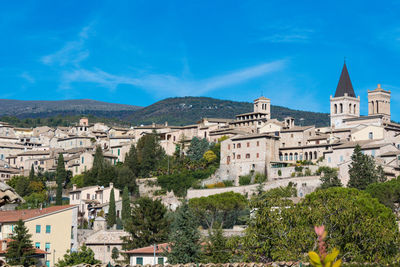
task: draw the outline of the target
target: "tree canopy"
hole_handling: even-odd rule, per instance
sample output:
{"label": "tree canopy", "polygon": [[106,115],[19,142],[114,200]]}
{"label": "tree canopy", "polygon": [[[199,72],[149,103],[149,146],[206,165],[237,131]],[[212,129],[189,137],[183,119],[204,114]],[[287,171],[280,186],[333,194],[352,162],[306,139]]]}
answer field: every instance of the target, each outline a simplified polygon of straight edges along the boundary
{"label": "tree canopy", "polygon": [[369,184],[374,183],[378,181],[378,177],[375,163],[374,159],[370,156],[362,153],[361,147],[357,144],[351,157],[352,161],[349,168],[349,174],[350,178],[347,186],[350,187],[359,189],[364,190]]}
{"label": "tree canopy", "polygon": [[84,263],[87,264],[92,264],[90,265],[101,263],[101,261],[100,260],[96,260],[94,256],[94,252],[89,248],[88,248],[84,245],[80,247],[78,251],[70,251],[68,250],[66,254],[64,254],[63,258],[56,263],[56,266],[59,267],[73,266]]}

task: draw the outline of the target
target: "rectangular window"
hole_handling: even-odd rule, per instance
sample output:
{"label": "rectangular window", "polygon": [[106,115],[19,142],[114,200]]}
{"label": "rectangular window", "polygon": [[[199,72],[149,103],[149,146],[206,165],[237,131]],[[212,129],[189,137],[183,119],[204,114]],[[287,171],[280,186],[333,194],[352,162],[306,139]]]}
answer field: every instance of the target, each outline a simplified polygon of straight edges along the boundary
{"label": "rectangular window", "polygon": [[35,248],[41,249],[40,248],[40,242],[36,242],[35,244]]}
{"label": "rectangular window", "polygon": [[46,252],[50,252],[50,243],[46,242],[48,243],[45,243],[45,250]]}
{"label": "rectangular window", "polygon": [[163,257],[159,257],[158,260],[157,264],[158,263],[160,265],[164,265],[164,258]]}
{"label": "rectangular window", "polygon": [[120,149],[118,149],[118,156],[120,156]]}
{"label": "rectangular window", "polygon": [[230,144],[228,144],[228,150],[230,150]]}
{"label": "rectangular window", "polygon": [[81,163],[84,164],[84,157],[81,158]]}
{"label": "rectangular window", "polygon": [[237,155],[237,159],[240,159],[242,157],[239,155]]}
{"label": "rectangular window", "polygon": [[46,225],[46,233],[50,233],[51,231],[51,225]]}
{"label": "rectangular window", "polygon": [[87,194],[87,198],[85,199],[90,199],[90,194]]}
{"label": "rectangular window", "polygon": [[343,156],[340,156],[340,162],[343,162]]}
{"label": "rectangular window", "polygon": [[136,265],[143,265],[143,257],[137,257],[136,260]]}
{"label": "rectangular window", "polygon": [[371,156],[374,157],[375,157],[375,150],[372,150],[371,152]]}
{"label": "rectangular window", "polygon": [[237,148],[241,148],[241,144],[239,142],[237,145]]}
{"label": "rectangular window", "polygon": [[41,225],[36,225],[36,233],[40,233],[41,231]]}
{"label": "rectangular window", "polygon": [[257,141],[257,146],[259,146],[259,141]]}
{"label": "rectangular window", "polygon": [[371,139],[372,141],[373,137],[373,132],[369,132],[369,139]]}
{"label": "rectangular window", "polygon": [[247,143],[247,147],[250,147],[250,143],[248,141]]}
{"label": "rectangular window", "polygon": [[50,261],[48,260],[46,260],[45,265],[46,263],[46,267],[50,267]]}
{"label": "rectangular window", "polygon": [[256,157],[259,158],[259,153],[258,154],[257,152]]}
{"label": "rectangular window", "polygon": [[246,154],[246,159],[249,159],[250,158],[250,154],[248,154],[250,153]]}

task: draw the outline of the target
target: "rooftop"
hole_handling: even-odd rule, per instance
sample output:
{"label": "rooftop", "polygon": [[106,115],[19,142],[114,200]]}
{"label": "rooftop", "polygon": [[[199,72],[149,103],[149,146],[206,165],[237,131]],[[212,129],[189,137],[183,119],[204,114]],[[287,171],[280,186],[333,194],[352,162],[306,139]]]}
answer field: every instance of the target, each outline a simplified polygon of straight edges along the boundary
{"label": "rooftop", "polygon": [[26,220],[32,219],[34,218],[43,216],[48,215],[73,208],[76,205],[64,205],[60,206],[53,206],[45,208],[39,209],[28,209],[20,210],[4,211],[0,211],[0,223],[11,222],[15,222],[21,219],[25,221]]}

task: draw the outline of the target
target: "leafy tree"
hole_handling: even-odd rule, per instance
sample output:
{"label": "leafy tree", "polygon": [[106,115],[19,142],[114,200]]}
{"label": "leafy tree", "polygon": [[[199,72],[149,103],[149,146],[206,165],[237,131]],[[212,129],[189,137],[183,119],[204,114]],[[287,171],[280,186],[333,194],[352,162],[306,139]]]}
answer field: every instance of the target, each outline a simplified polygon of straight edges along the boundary
{"label": "leafy tree", "polygon": [[122,199],[122,203],[121,218],[123,222],[124,225],[128,222],[131,214],[130,199],[128,188],[126,185],[123,190]]}
{"label": "leafy tree", "polygon": [[118,247],[114,247],[111,252],[112,252],[111,257],[114,261],[114,262],[118,259],[119,255],[119,252],[117,248]]}
{"label": "leafy tree", "polygon": [[227,238],[223,236],[223,229],[219,226],[217,226],[211,230],[209,228],[209,234],[204,251],[204,255],[202,261],[205,263],[229,263],[232,254],[228,247]]}
{"label": "leafy tree", "polygon": [[387,180],[387,178],[384,171],[383,167],[380,164],[378,167],[377,165],[377,170],[378,182],[386,182]]}
{"label": "leafy tree", "polygon": [[361,147],[357,144],[351,157],[352,163],[350,164],[349,173],[350,178],[347,186],[363,190],[370,184],[378,181],[376,170],[375,163],[374,159],[370,156],[366,155],[361,152]]}
{"label": "leafy tree", "polygon": [[11,239],[7,246],[7,250],[5,256],[6,260],[9,265],[22,265],[26,267],[36,264],[36,259],[33,257],[35,253],[31,239],[32,235],[28,233],[28,229],[25,226],[24,222],[20,219],[14,229]]}
{"label": "leafy tree", "polygon": [[189,206],[196,216],[204,224],[210,229],[216,222],[220,223],[221,227],[226,226],[233,226],[238,219],[240,211],[244,210],[247,204],[247,200],[244,196],[239,193],[229,192],[219,194],[211,195],[207,197],[193,198],[189,200]]}
{"label": "leafy tree", "polygon": [[216,161],[217,157],[215,153],[211,150],[209,150],[205,152],[203,156],[203,157],[208,163],[212,163],[212,162]]}
{"label": "leafy tree", "polygon": [[134,176],[134,177],[138,177],[138,176],[140,172],[140,168],[138,158],[138,153],[136,148],[134,144],[132,144],[129,151],[126,156],[125,159],[124,166],[128,167],[131,171]]}
{"label": "leafy tree", "polygon": [[45,206],[48,199],[46,192],[42,192],[38,193],[34,192],[29,195],[25,197],[24,196],[25,203],[20,204],[17,209],[31,209],[40,208],[41,204],[43,208],[43,206]]}
{"label": "leafy tree", "polygon": [[170,252],[167,253],[168,261],[171,264],[182,264],[198,262],[200,260],[201,256],[200,233],[197,227],[198,223],[196,217],[189,207],[188,203],[183,203],[179,209],[175,212],[173,221],[171,225],[171,229],[169,238],[170,246]]}
{"label": "leafy tree", "polygon": [[154,171],[159,167],[159,164],[165,156],[165,152],[159,143],[159,137],[154,131],[152,134],[148,134],[141,137],[137,143],[137,147],[138,159],[140,166],[139,177],[147,177]]}
{"label": "leafy tree", "polygon": [[106,217],[107,225],[109,227],[113,227],[116,223],[116,210],[115,201],[114,188],[111,189],[110,197],[109,208],[108,213]]}
{"label": "leafy tree", "polygon": [[380,201],[379,202],[395,211],[397,206],[400,201],[400,176],[395,179],[390,180],[386,182],[381,183],[381,182],[368,185],[365,191],[369,193],[372,197],[376,198]]}
{"label": "leafy tree", "polygon": [[317,174],[320,175],[322,174],[321,179],[320,179],[322,183],[320,187],[320,188],[325,189],[331,187],[340,187],[343,185],[338,177],[337,169],[328,167],[326,166],[322,166],[317,170]]}
{"label": "leafy tree", "polygon": [[56,266],[59,267],[73,266],[84,263],[87,264],[91,264],[91,265],[100,263],[102,262],[94,258],[95,254],[94,253],[90,248],[88,248],[84,245],[80,247],[78,251],[72,251],[72,252],[68,250],[66,254],[64,254],[63,259],[59,260]]}
{"label": "leafy tree", "polygon": [[163,242],[167,239],[169,227],[169,223],[166,217],[166,209],[160,200],[153,200],[147,197],[137,199],[134,203],[134,206],[131,211],[131,215],[125,226],[125,230],[130,235],[126,237],[121,237],[124,241],[123,249],[125,250],[143,247]]}
{"label": "leafy tree", "polygon": [[29,187],[30,183],[29,178],[25,176],[15,176],[8,180],[7,183],[8,185],[15,189],[16,192],[22,197],[24,197],[30,194],[31,192],[31,188]]}
{"label": "leafy tree", "polygon": [[258,261],[263,262],[281,260],[301,260],[307,252],[313,250],[315,242],[312,228],[316,225],[324,225],[329,234],[329,244],[339,249],[345,261],[391,263],[398,255],[399,244],[399,232],[395,217],[391,210],[379,203],[377,199],[371,197],[368,193],[355,189],[334,187],[323,190],[319,190],[306,196],[306,198],[296,205],[282,198],[273,202],[266,200],[252,202],[251,207],[255,209],[255,213],[250,222],[242,242],[244,259],[248,261]]}
{"label": "leafy tree", "polygon": [[130,168],[124,165],[117,168],[117,178],[115,184],[116,187],[120,189],[124,188],[125,186],[127,187],[129,192],[134,193],[137,191],[136,179],[134,174],[133,173]]}
{"label": "leafy tree", "polygon": [[56,205],[62,205],[62,195],[63,183],[64,183],[66,178],[66,174],[63,155],[64,154],[60,153],[58,158],[58,162],[56,170],[57,187],[56,196]]}
{"label": "leafy tree", "polygon": [[76,176],[72,177],[71,182],[72,186],[74,184],[76,184],[77,187],[80,188],[84,186],[84,175],[82,174],[78,175],[74,175]]}
{"label": "leafy tree", "polygon": [[202,159],[204,154],[209,148],[210,145],[206,139],[200,139],[196,137],[194,137],[191,141],[190,145],[187,152],[187,155],[190,159],[194,161],[198,161]]}

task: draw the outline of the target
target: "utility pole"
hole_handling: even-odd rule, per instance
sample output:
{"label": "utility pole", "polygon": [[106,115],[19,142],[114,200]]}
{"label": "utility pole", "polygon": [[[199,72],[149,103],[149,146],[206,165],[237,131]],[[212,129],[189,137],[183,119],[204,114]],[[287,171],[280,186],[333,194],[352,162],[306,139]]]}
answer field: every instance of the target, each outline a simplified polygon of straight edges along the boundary
{"label": "utility pole", "polygon": [[156,244],[154,244],[154,251],[153,249],[154,253],[154,265],[156,265]]}

